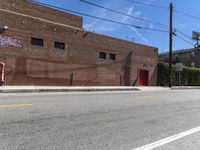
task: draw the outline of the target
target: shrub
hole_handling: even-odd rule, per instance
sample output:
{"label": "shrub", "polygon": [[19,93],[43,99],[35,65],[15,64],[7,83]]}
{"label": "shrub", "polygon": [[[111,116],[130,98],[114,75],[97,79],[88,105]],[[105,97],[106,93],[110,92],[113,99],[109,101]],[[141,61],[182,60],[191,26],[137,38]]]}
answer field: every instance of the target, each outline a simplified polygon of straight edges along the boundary
{"label": "shrub", "polygon": [[[198,68],[196,68],[184,67],[183,71],[179,74],[181,74],[181,85],[184,86],[200,86],[200,69]],[[161,61],[158,65],[158,85],[161,86],[167,86],[169,82],[169,65],[165,63],[161,63]],[[175,86],[179,85],[179,75],[177,71],[176,73],[176,69],[174,65],[172,67],[173,79],[173,83],[172,81],[173,86]]]}

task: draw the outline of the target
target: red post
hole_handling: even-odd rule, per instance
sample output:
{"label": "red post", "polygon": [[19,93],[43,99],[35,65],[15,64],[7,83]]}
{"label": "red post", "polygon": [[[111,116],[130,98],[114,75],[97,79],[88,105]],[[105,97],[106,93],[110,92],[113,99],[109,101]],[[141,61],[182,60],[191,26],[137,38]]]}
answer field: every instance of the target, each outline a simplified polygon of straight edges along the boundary
{"label": "red post", "polygon": [[6,75],[5,74],[5,63],[1,62],[0,63],[0,86],[5,84]]}

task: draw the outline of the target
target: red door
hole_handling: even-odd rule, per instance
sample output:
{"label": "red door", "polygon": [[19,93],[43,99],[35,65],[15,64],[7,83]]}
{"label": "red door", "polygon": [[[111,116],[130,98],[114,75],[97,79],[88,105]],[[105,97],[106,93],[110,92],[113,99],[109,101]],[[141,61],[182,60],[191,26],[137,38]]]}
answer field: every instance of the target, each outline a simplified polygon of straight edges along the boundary
{"label": "red door", "polygon": [[0,85],[6,84],[5,83],[5,64],[2,62],[0,62]]}
{"label": "red door", "polygon": [[148,83],[149,71],[145,70],[140,70],[140,76],[139,85],[146,86],[148,86]]}

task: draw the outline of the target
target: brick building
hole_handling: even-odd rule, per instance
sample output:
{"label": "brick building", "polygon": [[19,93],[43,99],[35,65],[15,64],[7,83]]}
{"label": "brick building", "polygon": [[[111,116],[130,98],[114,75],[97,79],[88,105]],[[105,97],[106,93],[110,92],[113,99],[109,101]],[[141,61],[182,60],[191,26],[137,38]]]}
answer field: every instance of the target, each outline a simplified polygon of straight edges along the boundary
{"label": "brick building", "polygon": [[[192,48],[190,49],[186,49],[174,51],[172,56],[172,60],[173,64],[179,63],[183,63],[184,66],[191,67],[195,67],[200,68],[200,53],[196,48]],[[168,63],[169,59],[169,54],[170,53],[167,52],[159,54],[159,61],[166,62]]]}
{"label": "brick building", "polygon": [[158,53],[156,48],[135,43],[103,35],[97,34],[92,32],[84,31],[82,27],[83,21],[82,17],[77,16],[56,10],[24,0],[0,0],[0,62],[4,62],[6,65],[6,84],[9,85],[86,85],[128,85],[156,85],[157,81],[157,65]]}

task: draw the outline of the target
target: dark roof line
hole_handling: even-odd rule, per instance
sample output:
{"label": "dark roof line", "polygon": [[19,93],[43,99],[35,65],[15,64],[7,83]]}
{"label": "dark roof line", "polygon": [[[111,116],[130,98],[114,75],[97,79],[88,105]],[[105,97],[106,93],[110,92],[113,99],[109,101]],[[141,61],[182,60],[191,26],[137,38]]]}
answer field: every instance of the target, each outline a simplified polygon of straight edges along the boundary
{"label": "dark roof line", "polygon": [[[177,50],[173,51],[173,54],[181,53],[188,52],[196,50],[195,48],[189,48],[191,49],[187,49]],[[170,53],[168,52],[162,52],[164,53],[159,53],[159,55],[165,55]]]}

